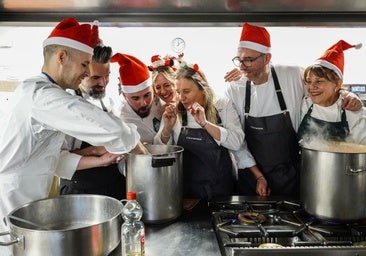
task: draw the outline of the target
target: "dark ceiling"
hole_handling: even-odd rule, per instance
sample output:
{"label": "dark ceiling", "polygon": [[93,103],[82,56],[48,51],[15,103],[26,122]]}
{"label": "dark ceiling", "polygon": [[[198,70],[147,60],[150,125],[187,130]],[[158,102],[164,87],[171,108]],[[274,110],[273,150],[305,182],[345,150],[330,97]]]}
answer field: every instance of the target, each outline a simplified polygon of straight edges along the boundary
{"label": "dark ceiling", "polygon": [[46,24],[57,22],[66,16],[72,16],[81,21],[91,21],[97,19],[106,26],[236,26],[240,26],[244,21],[275,25],[285,25],[289,26],[304,25],[366,26],[366,0],[361,0],[0,0],[0,24],[20,24],[24,25],[31,24]]}

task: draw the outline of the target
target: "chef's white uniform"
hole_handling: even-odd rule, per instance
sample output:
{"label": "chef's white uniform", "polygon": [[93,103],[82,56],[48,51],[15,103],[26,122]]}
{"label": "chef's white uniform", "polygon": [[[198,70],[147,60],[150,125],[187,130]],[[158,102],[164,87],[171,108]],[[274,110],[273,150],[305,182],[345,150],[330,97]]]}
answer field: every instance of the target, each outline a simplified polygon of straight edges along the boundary
{"label": "chef's white uniform", "polygon": [[147,117],[141,118],[131,107],[121,94],[120,96],[120,103],[118,106],[114,107],[113,112],[116,116],[120,116],[125,122],[135,124],[139,133],[141,137],[141,141],[151,144],[153,143],[154,136],[155,136],[159,129],[161,117],[160,109],[164,103],[157,97],[155,97],[152,103],[152,106],[149,114]]}
{"label": "chef's white uniform", "polygon": [[[2,224],[2,218],[15,208],[31,201],[44,198],[48,195],[60,154],[60,150],[66,134],[87,142],[93,145],[104,145],[109,152],[119,154],[126,153],[135,147],[140,138],[135,125],[125,123],[112,114],[109,114],[85,101],[80,97],[72,96],[57,85],[51,82],[45,76],[41,75],[26,80],[18,86],[14,93],[12,108],[8,115],[1,118],[0,123],[0,215]],[[68,176],[64,178],[71,178],[73,173],[70,172]]]}

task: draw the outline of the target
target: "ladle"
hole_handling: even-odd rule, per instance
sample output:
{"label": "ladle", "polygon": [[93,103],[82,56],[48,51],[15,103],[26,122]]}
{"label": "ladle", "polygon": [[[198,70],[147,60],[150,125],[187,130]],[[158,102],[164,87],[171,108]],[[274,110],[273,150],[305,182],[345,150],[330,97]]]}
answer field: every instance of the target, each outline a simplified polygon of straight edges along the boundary
{"label": "ladle", "polygon": [[24,219],[23,218],[12,215],[9,215],[8,218],[11,219],[18,221],[31,226],[37,228],[37,230],[50,230],[46,227],[44,226],[41,226],[41,225],[28,220]]}

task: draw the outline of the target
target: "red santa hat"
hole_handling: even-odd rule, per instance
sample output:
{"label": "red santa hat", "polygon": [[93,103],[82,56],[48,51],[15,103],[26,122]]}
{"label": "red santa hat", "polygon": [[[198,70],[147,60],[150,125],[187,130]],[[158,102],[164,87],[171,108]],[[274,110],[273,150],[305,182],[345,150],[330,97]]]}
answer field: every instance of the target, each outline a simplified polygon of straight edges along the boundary
{"label": "red santa hat", "polygon": [[268,32],[264,27],[256,26],[245,23],[243,26],[239,44],[238,48],[247,48],[263,53],[269,53],[271,50],[270,34]]}
{"label": "red santa hat", "polygon": [[319,65],[330,69],[336,72],[336,74],[341,78],[339,79],[343,79],[344,63],[344,55],[343,51],[352,48],[358,49],[362,47],[362,44],[352,45],[348,43],[343,40],[340,40],[335,44],[328,49],[326,51],[320,58],[315,61],[314,65]]}
{"label": "red santa hat", "polygon": [[98,27],[96,23],[95,23],[92,28],[90,24],[79,24],[75,18],[70,17],[62,20],[53,30],[47,39],[45,39],[43,43],[43,47],[50,45],[60,45],[70,47],[93,55],[93,49],[100,40],[98,34]]}
{"label": "red santa hat", "polygon": [[118,62],[119,66],[120,66],[119,70],[120,76],[121,88],[124,93],[133,93],[141,91],[149,87],[150,86],[149,81],[150,77],[148,67],[141,61],[135,57],[130,55],[119,53],[117,53],[111,57],[111,62]]}

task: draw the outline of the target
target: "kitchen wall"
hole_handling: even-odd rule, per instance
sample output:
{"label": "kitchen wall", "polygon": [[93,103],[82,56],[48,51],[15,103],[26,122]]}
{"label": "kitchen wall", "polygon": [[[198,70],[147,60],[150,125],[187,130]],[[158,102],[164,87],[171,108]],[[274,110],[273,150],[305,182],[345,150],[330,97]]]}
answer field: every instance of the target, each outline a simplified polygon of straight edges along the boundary
{"label": "kitchen wall", "polygon": [[[223,94],[226,86],[223,77],[226,71],[230,70],[234,67],[230,60],[236,55],[236,50],[241,31],[241,27],[189,27],[185,28],[159,27],[130,27],[122,28],[101,26],[100,35],[106,45],[112,46],[114,52],[122,52],[137,56],[148,64],[152,55],[158,54],[162,55],[174,53],[171,48],[171,42],[176,36],[185,39],[186,47],[184,51],[185,59],[190,63],[197,63],[205,73],[210,83],[215,88],[216,94]],[[359,50],[352,49],[345,51],[345,70],[344,83],[365,83],[366,79],[364,75],[366,63],[366,28],[336,28],[330,27],[326,28],[316,27],[268,27],[272,41],[272,62],[277,63],[293,63],[304,66],[309,64],[318,57],[331,45],[341,39],[353,44],[364,43],[364,47]],[[42,53],[42,43],[52,29],[51,27],[0,27],[0,113],[8,109],[7,103],[12,94],[11,92],[19,81],[34,74],[39,74],[43,60]],[[112,64],[112,72],[111,79],[108,89],[109,93],[115,94],[117,90],[118,64]]]}

